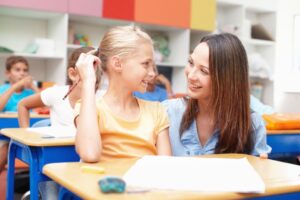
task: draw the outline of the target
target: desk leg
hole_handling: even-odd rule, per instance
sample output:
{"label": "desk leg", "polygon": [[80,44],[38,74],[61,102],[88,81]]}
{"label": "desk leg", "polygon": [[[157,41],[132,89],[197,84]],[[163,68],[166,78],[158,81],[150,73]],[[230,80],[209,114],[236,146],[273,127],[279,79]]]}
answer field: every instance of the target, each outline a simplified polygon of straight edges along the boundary
{"label": "desk leg", "polygon": [[13,143],[11,141],[9,145],[8,162],[7,179],[7,183],[6,198],[7,200],[11,200],[14,199],[14,186],[15,170],[15,166],[16,150],[17,146]]}
{"label": "desk leg", "polygon": [[28,147],[27,149],[29,157],[30,163],[29,161],[30,179],[30,199],[33,200],[37,200],[40,198],[38,198],[39,196],[38,185],[40,181],[41,172],[39,171],[38,167],[37,150],[33,147]]}

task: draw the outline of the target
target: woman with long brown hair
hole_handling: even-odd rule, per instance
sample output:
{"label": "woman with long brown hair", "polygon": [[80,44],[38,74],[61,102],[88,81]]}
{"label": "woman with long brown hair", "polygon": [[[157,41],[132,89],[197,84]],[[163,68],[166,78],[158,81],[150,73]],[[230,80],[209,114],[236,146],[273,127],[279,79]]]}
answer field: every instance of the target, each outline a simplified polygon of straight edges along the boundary
{"label": "woman with long brown hair", "polygon": [[266,143],[266,133],[263,121],[260,115],[250,110],[250,99],[248,73],[248,64],[246,52],[241,42],[235,35],[227,34],[222,34],[210,35],[203,38],[190,56],[185,70],[185,74],[187,78],[187,99],[178,99],[168,100],[163,103],[167,108],[170,121],[170,137],[173,153],[175,156],[196,155],[218,153],[243,153],[257,155],[270,153],[271,149]]}

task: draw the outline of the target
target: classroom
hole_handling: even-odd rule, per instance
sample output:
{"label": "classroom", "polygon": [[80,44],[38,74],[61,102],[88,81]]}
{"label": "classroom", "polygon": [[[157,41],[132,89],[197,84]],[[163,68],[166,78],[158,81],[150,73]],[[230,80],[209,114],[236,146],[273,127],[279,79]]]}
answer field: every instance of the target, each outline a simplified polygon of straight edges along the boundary
{"label": "classroom", "polygon": [[300,2],[295,0],[44,0],[0,0],[0,199],[12,200],[99,199],[300,199]]}

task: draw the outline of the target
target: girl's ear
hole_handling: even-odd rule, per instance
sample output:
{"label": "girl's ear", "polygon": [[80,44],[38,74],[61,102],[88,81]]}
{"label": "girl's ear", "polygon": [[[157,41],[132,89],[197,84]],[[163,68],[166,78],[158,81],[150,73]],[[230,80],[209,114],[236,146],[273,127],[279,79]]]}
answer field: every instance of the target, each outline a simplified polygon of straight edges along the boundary
{"label": "girl's ear", "polygon": [[78,72],[77,72],[75,68],[71,67],[68,69],[68,76],[72,82],[74,82],[78,80],[79,78]]}
{"label": "girl's ear", "polygon": [[111,59],[111,65],[113,70],[117,72],[121,72],[122,70],[122,65],[120,57],[116,56],[113,56]]}

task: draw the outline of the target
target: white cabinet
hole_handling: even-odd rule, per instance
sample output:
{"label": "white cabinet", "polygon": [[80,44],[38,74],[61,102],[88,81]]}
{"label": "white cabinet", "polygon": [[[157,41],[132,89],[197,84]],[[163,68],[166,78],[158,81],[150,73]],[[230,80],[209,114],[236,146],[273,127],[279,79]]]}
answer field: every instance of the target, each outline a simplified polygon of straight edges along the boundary
{"label": "white cabinet", "polygon": [[[66,79],[66,68],[68,56],[72,50],[82,45],[75,45],[70,37],[68,38],[70,31],[74,33],[88,36],[92,46],[98,47],[101,40],[106,31],[112,26],[133,24],[129,21],[113,20],[96,17],[91,17],[68,14],[45,12],[41,12],[32,10],[2,7],[0,9],[0,24],[1,28],[0,35],[0,45],[8,48],[14,51],[14,53],[0,53],[0,64],[4,67],[5,59],[11,55],[20,55],[28,59],[30,66],[30,72],[36,80],[56,82],[60,84],[64,84]],[[189,50],[190,30],[178,28],[155,25],[136,24],[151,34],[151,32],[161,32],[168,37],[169,43],[170,55],[164,60],[156,64],[159,66],[169,67],[173,68],[172,73],[172,81],[175,92],[184,92],[186,87],[183,70],[189,55]],[[37,38],[51,39],[54,43],[54,51],[46,53],[24,53],[24,49]],[[2,67],[0,73],[0,82],[5,81],[4,73],[5,69]]]}
{"label": "white cabinet", "polygon": [[[136,24],[151,35],[153,33],[161,33],[167,36],[169,43],[170,55],[164,60],[160,62],[156,62],[158,66],[169,67],[173,67],[172,74],[172,80],[173,88],[175,92],[184,92],[186,88],[185,79],[183,71],[183,68],[186,64],[189,53],[189,42],[190,33],[188,29],[182,29],[170,27],[161,26],[157,25],[149,25],[137,23]],[[117,20],[112,20],[94,17],[86,17],[74,15],[69,15],[69,27],[74,33],[79,34],[83,34],[88,36],[91,43],[93,47],[98,47],[103,36],[107,30],[111,27],[119,25],[129,25],[133,22]],[[70,39],[67,46],[69,51],[73,49],[78,47],[78,45],[72,45]]]}
{"label": "white cabinet", "polygon": [[[273,99],[274,84],[273,78],[275,62],[276,46],[276,41],[273,40],[276,38],[276,24],[277,0],[268,0],[217,0],[217,21],[218,31],[231,32],[237,35],[243,43],[247,52],[249,63],[249,68],[250,80],[252,84],[252,90],[256,95],[260,96],[262,101],[267,104],[272,105],[274,104]],[[269,40],[266,35],[270,37]]]}
{"label": "white cabinet", "polygon": [[[13,55],[18,55],[23,56],[28,59],[30,66],[30,72],[36,80],[55,81],[59,83],[65,83],[66,63],[66,57],[65,59],[66,52],[67,28],[68,16],[64,14],[53,13],[34,11],[22,9],[16,9],[1,7],[0,10],[0,25],[1,29],[0,34],[0,45],[8,48],[14,51]],[[34,42],[38,37],[41,41],[43,40],[52,43],[53,50],[46,52],[41,52],[36,54],[26,53],[25,49],[31,44],[34,46]],[[0,80],[2,82],[6,79],[3,75],[5,70],[4,64],[7,57],[11,55],[7,53],[0,53],[0,61],[1,65]]]}
{"label": "white cabinet", "polygon": [[[128,25],[134,23],[130,21],[112,20],[102,18],[94,16],[83,16],[72,14],[49,12],[42,12],[35,10],[0,7],[0,46],[4,46],[14,50],[16,55],[22,55],[29,60],[31,73],[36,80],[54,81],[60,84],[64,84],[66,79],[66,69],[68,54],[74,49],[80,47],[80,45],[74,45],[71,37],[68,36],[70,32],[87,35],[92,45],[97,48],[104,34],[110,27],[118,25]],[[272,75],[274,70],[276,41],[271,41],[251,38],[250,32],[251,24],[260,23],[275,39],[276,9],[276,1],[271,0],[217,0],[217,17],[216,22],[218,27],[226,31],[235,31],[245,45],[248,55],[255,53],[259,53],[270,67],[270,75],[261,77],[256,74],[251,73],[251,81],[262,83],[264,87],[263,98],[263,102],[273,105],[273,80]],[[158,66],[170,67],[172,70],[172,84],[175,92],[185,92],[186,88],[186,79],[184,73],[184,66],[186,65],[189,54],[204,35],[210,33],[195,30],[137,23],[141,27],[148,32],[160,32],[167,36],[169,43],[170,54],[165,60],[158,62]],[[52,54],[26,54],[23,51],[28,44],[37,38],[51,39],[54,43],[54,50]],[[4,66],[5,59],[11,54],[0,53],[0,65]],[[4,67],[0,67],[0,82],[5,81],[4,72]]]}

